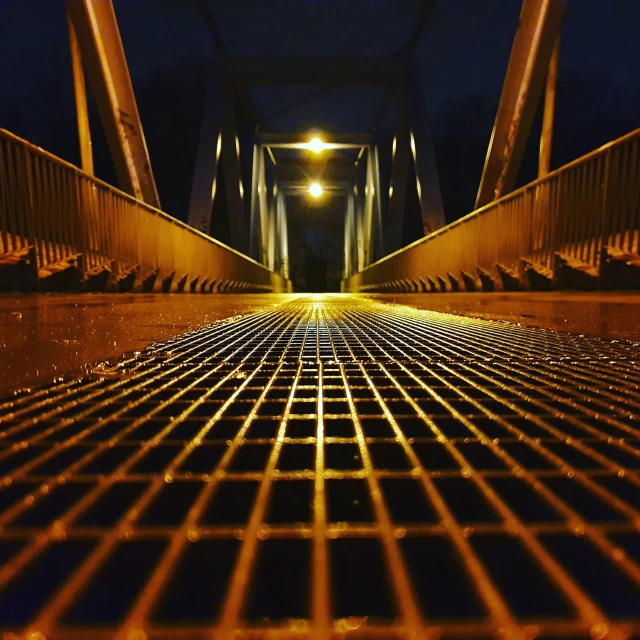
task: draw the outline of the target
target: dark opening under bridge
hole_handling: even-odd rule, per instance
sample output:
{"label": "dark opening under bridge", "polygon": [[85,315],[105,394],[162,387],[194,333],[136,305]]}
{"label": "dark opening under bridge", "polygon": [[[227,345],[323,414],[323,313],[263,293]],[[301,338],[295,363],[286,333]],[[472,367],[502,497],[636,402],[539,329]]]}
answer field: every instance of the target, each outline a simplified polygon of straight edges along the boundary
{"label": "dark opening under bridge", "polygon": [[[440,638],[631,638],[640,636],[640,300],[640,129],[554,170],[549,166],[563,0],[524,0],[474,212],[446,227],[433,147],[412,51],[434,3],[422,3],[416,26],[399,55],[382,59],[236,59],[229,56],[206,2],[197,3],[223,60],[210,77],[187,225],[162,212],[113,8],[108,0],[67,2],[82,169],[0,128],[0,288],[39,295],[0,297],[0,624],[3,638]],[[256,129],[250,182],[242,179],[236,118],[239,106],[252,113],[247,84],[381,84],[398,107],[389,183],[383,181],[376,133],[301,135]],[[321,174],[322,184],[312,185],[345,201],[343,294],[292,294],[287,204]],[[120,182],[119,189],[94,177],[84,75],[90,80]],[[545,96],[538,179],[514,190],[534,112]],[[212,238],[222,191],[229,244]],[[421,238],[402,246],[417,223]],[[326,158],[310,168],[299,156]]]}

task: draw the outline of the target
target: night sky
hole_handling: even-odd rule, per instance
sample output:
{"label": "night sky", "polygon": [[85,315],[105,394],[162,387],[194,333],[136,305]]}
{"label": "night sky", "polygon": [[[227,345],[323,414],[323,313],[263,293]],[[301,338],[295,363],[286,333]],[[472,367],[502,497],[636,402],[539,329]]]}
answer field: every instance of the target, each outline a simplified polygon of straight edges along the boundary
{"label": "night sky", "polygon": [[[414,53],[422,71],[422,83],[433,128],[447,220],[453,220],[472,209],[521,4],[520,0],[439,0]],[[163,207],[174,216],[185,219],[208,63],[218,55],[193,0],[114,0]],[[640,125],[640,2],[636,0],[569,0],[563,30],[553,163],[556,167]],[[208,0],[231,55],[386,56],[398,50],[405,41],[420,10],[420,0]],[[64,6],[63,0],[0,0],[0,125],[77,164],[78,156]],[[381,89],[365,88],[335,90],[269,121],[267,129],[279,131],[305,131],[313,127],[336,132],[368,131],[382,95]],[[263,116],[278,112],[319,87],[255,87],[249,93]],[[113,182],[113,174],[97,121],[94,127],[97,175]],[[535,173],[535,139],[522,169],[521,182]],[[392,136],[393,107],[380,127],[381,136]]]}

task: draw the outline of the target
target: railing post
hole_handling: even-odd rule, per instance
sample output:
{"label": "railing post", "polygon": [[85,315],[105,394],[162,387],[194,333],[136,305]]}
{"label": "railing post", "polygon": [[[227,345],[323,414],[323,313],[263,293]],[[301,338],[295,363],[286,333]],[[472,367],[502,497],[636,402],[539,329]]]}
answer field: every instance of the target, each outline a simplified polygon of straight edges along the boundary
{"label": "railing post", "polygon": [[606,151],[602,185],[602,201],[600,209],[600,216],[599,250],[597,251],[598,261],[597,267],[598,271],[597,285],[598,289],[604,288],[605,282],[604,266],[603,262],[606,258],[604,247],[605,247],[605,226],[608,213],[607,208],[607,203],[609,190],[610,180],[611,159],[612,149],[608,148]]}
{"label": "railing post", "polygon": [[26,144],[19,146],[24,155],[23,160],[23,164],[25,172],[26,190],[26,200],[25,204],[26,216],[26,233],[28,241],[30,258],[33,262],[36,274],[36,288],[39,289],[39,284],[38,271],[42,265],[41,249],[37,244],[34,195],[33,175],[30,154]]}

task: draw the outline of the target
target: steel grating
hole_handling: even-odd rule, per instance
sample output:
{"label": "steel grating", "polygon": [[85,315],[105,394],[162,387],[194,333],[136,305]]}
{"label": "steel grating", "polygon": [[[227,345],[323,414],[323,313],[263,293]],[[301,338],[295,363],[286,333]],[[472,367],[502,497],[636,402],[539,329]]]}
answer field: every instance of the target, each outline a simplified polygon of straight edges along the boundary
{"label": "steel grating", "polygon": [[90,374],[19,392],[0,403],[0,627],[8,639],[26,631],[29,638],[209,638],[214,637],[511,638],[622,638],[640,635],[640,346],[451,316],[346,297],[318,295],[224,321],[94,369]]}

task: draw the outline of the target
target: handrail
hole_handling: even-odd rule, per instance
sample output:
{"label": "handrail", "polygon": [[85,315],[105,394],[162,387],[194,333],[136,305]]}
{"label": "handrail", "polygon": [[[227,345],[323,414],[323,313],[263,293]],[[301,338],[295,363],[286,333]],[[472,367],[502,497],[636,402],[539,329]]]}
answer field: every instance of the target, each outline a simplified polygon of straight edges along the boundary
{"label": "handrail", "polygon": [[599,267],[602,249],[606,247],[627,254],[638,253],[638,230],[640,226],[640,129],[637,129],[573,161],[385,257],[343,281],[343,289],[351,291],[378,290],[395,287],[399,289],[418,288],[416,283],[452,279],[459,279],[462,271],[467,276],[482,272],[501,282],[500,267],[518,270],[525,259],[544,269],[553,270],[559,257],[573,261],[587,273]]}
{"label": "handrail", "polygon": [[40,279],[74,265],[84,282],[98,271],[111,269],[115,284],[136,271],[147,290],[153,290],[155,281],[163,282],[163,290],[183,289],[187,281],[193,290],[286,290],[291,287],[288,281],[252,259],[159,210],[84,172],[76,166],[5,130],[0,128],[0,262],[11,263],[11,257],[29,255]]}

